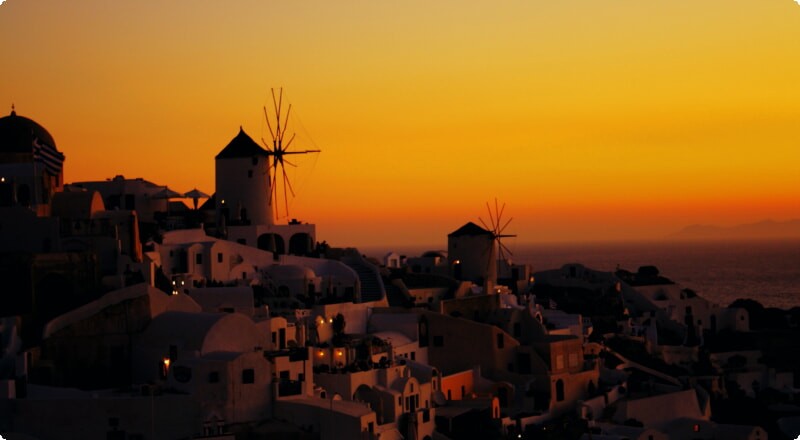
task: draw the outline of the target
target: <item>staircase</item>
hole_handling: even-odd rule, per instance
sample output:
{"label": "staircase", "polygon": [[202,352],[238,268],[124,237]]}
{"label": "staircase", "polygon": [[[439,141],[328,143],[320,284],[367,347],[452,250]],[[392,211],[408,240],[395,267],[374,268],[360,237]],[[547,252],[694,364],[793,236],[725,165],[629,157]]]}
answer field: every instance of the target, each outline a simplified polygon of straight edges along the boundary
{"label": "staircase", "polygon": [[357,302],[366,302],[379,301],[385,297],[386,291],[381,277],[377,267],[358,256],[348,256],[342,259],[343,262],[357,273],[360,284],[360,298]]}

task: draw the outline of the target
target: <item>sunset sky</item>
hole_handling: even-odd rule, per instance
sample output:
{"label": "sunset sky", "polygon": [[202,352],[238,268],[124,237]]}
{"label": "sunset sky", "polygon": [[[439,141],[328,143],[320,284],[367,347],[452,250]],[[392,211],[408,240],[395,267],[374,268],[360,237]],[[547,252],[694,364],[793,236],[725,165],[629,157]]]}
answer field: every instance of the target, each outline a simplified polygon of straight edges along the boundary
{"label": "sunset sky", "polygon": [[498,198],[514,219],[508,229],[521,242],[662,238],[694,222],[727,225],[763,220],[800,218],[800,6],[793,0],[537,0],[495,2],[471,1],[209,1],[7,0],[0,8],[0,114],[7,115],[13,101],[18,113],[45,126],[67,157],[65,181],[100,180],[119,175],[141,177],[180,191],[214,191],[214,157],[242,128],[255,139],[268,136],[262,112],[271,87],[283,87],[295,117],[289,131],[297,131],[297,148],[321,148],[322,153],[301,158],[290,174],[298,195],[289,208],[292,217],[317,224],[318,237],[335,245],[446,244],[446,234],[486,213],[485,202]]}

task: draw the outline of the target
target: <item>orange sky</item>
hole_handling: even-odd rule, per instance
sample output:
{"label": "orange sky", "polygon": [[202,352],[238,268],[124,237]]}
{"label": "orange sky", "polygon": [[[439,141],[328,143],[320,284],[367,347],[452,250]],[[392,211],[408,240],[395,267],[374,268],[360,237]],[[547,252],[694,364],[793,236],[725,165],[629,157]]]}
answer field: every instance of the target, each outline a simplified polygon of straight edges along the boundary
{"label": "orange sky", "polygon": [[213,193],[214,155],[235,136],[240,125],[257,140],[266,132],[260,107],[267,103],[270,87],[283,87],[302,125],[295,120],[299,148],[322,148],[321,155],[299,159],[299,168],[290,172],[299,195],[291,204],[291,215],[317,224],[319,238],[337,245],[412,243],[444,245],[447,233],[485,213],[486,200],[504,200],[518,241],[590,240],[660,238],[692,223],[734,224],[762,220],[800,218],[800,7],[792,0],[525,0],[492,4],[474,1],[406,2],[342,1],[101,1],[9,0],[0,6],[0,101],[47,127],[66,156],[66,181],[106,179],[118,174],[141,177],[183,192],[195,187]]}

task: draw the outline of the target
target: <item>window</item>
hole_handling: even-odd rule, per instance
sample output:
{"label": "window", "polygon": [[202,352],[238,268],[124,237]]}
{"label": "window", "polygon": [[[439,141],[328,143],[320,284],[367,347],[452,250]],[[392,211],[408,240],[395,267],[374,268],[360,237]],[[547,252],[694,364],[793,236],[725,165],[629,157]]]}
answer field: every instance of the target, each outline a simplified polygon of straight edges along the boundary
{"label": "window", "polygon": [[213,372],[209,372],[208,378],[208,382],[211,383],[219,383],[220,379],[219,372],[215,371],[211,371]]}
{"label": "window", "polygon": [[575,367],[579,365],[578,353],[571,353],[568,356],[569,367]]}
{"label": "window", "polygon": [[271,332],[271,340],[273,344],[277,343],[277,332]]}
{"label": "window", "polygon": [[217,259],[218,263],[222,263],[223,261],[223,255],[222,253],[218,253],[217,255]]}
{"label": "window", "polygon": [[415,352],[411,352],[410,355],[410,357],[412,361],[415,360]]}
{"label": "window", "polygon": [[242,370],[242,383],[245,384],[252,384],[255,382],[255,378],[254,369],[246,369]]}
{"label": "window", "polygon": [[402,396],[398,397],[398,405],[402,406],[403,402]]}
{"label": "window", "polygon": [[560,354],[556,356],[556,363],[555,368],[556,370],[560,370],[564,368],[564,356]]}
{"label": "window", "polygon": [[434,347],[443,347],[444,343],[443,340],[443,336],[439,335],[433,337],[433,343]]}
{"label": "window", "polygon": [[290,374],[288,370],[284,370],[285,371],[281,371],[279,374],[280,379],[287,380],[291,379],[290,378]]}
{"label": "window", "polygon": [[203,255],[199,253],[197,255],[196,253],[195,260],[196,264],[201,265],[199,264],[203,264],[203,258],[202,260]]}

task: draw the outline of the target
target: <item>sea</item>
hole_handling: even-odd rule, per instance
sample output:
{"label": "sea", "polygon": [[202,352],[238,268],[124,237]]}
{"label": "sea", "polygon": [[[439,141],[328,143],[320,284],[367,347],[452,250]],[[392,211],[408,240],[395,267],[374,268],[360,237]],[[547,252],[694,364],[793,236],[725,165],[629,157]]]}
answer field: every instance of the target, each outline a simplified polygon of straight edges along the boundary
{"label": "sea", "polygon": [[[786,240],[744,241],[677,241],[556,243],[528,244],[508,243],[514,264],[528,263],[534,272],[558,268],[569,263],[580,263],[589,268],[602,271],[613,271],[618,267],[635,272],[640,266],[651,265],[656,266],[662,275],[694,291],[714,303],[725,306],[740,298],[753,299],[765,306],[787,309],[800,306],[800,239]],[[442,249],[442,245],[429,247],[420,246],[369,248],[365,254],[380,258],[390,250],[409,256],[419,255],[426,250]]]}

